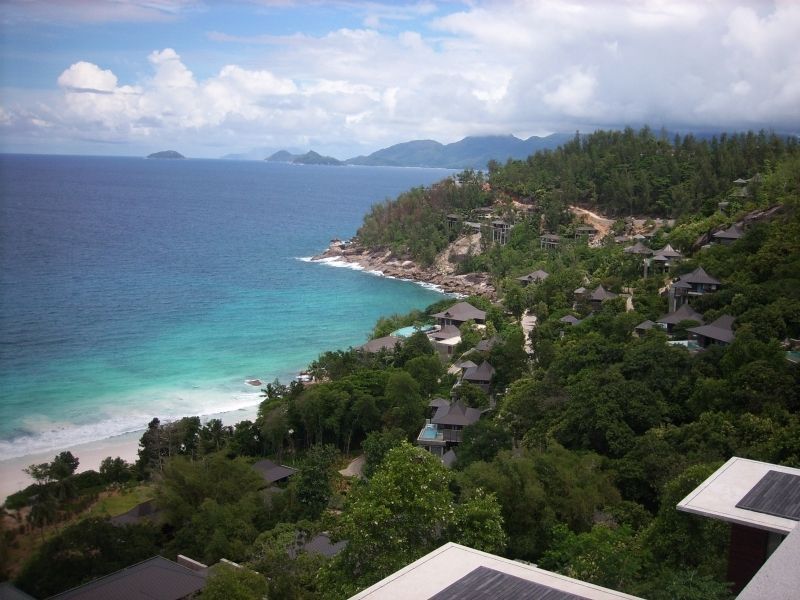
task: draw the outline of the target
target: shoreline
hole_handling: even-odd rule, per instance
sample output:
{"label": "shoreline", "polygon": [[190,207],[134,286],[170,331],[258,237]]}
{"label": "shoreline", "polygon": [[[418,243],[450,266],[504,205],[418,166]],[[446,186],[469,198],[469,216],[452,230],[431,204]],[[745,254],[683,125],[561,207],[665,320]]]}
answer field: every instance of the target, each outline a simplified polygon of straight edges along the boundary
{"label": "shoreline", "polygon": [[[129,462],[135,462],[138,456],[139,441],[148,424],[143,422],[143,427],[139,430],[97,440],[11,458],[0,461],[0,498],[4,503],[7,496],[21,490],[34,482],[23,470],[30,465],[52,461],[57,454],[63,451],[69,451],[80,460],[77,472],[98,469],[102,460],[107,457],[115,458],[118,456]],[[255,418],[258,409],[257,405],[200,417],[203,423],[214,418],[222,419],[224,425],[233,425],[240,421]]]}
{"label": "shoreline", "polygon": [[[420,267],[413,261],[395,256],[389,249],[370,250],[355,242],[342,242],[334,239],[328,248],[320,254],[299,260],[364,271],[371,275],[411,282],[454,297],[464,297],[475,294],[495,299],[496,293],[487,274],[456,275],[444,272],[436,267]],[[69,451],[80,460],[77,472],[98,469],[102,460],[107,457],[120,457],[129,462],[135,462],[138,456],[138,443],[148,424],[144,421],[140,429],[85,442],[61,445],[45,451],[37,451],[0,460],[0,498],[4,502],[7,496],[23,489],[34,481],[22,470],[30,465],[51,461],[61,451]],[[228,411],[200,416],[203,423],[214,418],[220,418],[225,425],[233,425],[242,420],[255,418],[258,407],[258,403],[251,406],[237,408]],[[248,385],[259,387],[256,383],[264,385],[264,380],[245,380]],[[163,421],[174,421],[178,418],[163,419]]]}
{"label": "shoreline", "polygon": [[472,273],[465,275],[456,275],[438,266],[440,261],[429,267],[421,267],[407,257],[399,257],[387,248],[368,249],[355,240],[343,241],[334,238],[325,251],[306,260],[313,263],[328,264],[332,266],[349,266],[375,275],[413,282],[452,295],[464,297],[475,295],[488,297],[492,301],[496,300],[496,291],[487,273]]}

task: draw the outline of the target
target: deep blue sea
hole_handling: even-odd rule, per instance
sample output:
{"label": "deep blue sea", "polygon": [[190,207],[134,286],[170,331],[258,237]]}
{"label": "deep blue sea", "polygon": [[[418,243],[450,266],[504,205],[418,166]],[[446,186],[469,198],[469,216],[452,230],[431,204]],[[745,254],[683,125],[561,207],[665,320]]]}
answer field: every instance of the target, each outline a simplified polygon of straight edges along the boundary
{"label": "deep blue sea", "polygon": [[378,316],[423,307],[443,297],[438,292],[414,284],[300,260],[326,248],[331,238],[353,236],[369,206],[415,186],[429,184],[451,174],[445,170],[366,167],[299,166],[262,162],[207,160],[150,160],[134,158],[0,155],[0,460],[96,440],[143,428],[154,415],[163,419],[220,413],[258,404],[258,389],[243,383],[249,378],[288,380],[323,351],[362,344]]}

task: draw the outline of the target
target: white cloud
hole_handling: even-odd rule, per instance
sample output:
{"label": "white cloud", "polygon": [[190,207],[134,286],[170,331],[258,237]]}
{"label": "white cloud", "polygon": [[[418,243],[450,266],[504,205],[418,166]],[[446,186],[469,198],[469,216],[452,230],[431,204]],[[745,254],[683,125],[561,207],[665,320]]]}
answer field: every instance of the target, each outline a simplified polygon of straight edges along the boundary
{"label": "white cloud", "polygon": [[570,73],[562,76],[557,76],[554,81],[555,88],[548,92],[544,93],[542,97],[545,103],[555,109],[563,111],[565,114],[579,117],[591,115],[594,92],[597,86],[597,80],[593,75],[577,68]]}
{"label": "white cloud", "polygon": [[72,65],[60,75],[57,81],[60,86],[70,91],[110,93],[114,91],[117,86],[117,77],[109,70],[103,70],[91,63],[81,61]]}
{"label": "white cloud", "polygon": [[[150,53],[148,76],[124,82],[104,66],[81,61],[65,69],[58,80],[64,99],[42,107],[4,104],[1,123],[24,123],[35,131],[37,118],[66,137],[76,130],[107,140],[184,139],[196,144],[234,145],[235,149],[267,143],[297,147],[310,140],[322,149],[363,144],[374,148],[410,139],[431,138],[449,142],[471,134],[585,130],[598,126],[639,125],[713,128],[752,126],[800,130],[800,45],[794,40],[800,28],[800,3],[732,4],[727,0],[630,0],[612,3],[571,0],[466,3],[458,11],[441,17],[442,7],[423,3],[400,6],[340,1],[334,6],[347,7],[369,26],[337,29],[314,36],[304,32],[277,35],[272,31],[206,33],[214,47],[242,49],[242,60],[233,59],[211,76],[198,77],[192,71],[202,69],[168,47]],[[411,29],[409,19],[427,18],[428,29]],[[403,31],[383,29],[388,24],[410,27]]]}

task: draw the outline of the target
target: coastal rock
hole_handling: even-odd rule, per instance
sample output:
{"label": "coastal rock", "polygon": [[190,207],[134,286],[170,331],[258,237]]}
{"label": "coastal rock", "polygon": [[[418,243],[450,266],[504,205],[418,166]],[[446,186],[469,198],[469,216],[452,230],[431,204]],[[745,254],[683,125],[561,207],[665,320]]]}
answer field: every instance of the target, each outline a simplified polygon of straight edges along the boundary
{"label": "coastal rock", "polygon": [[369,271],[378,272],[384,275],[439,286],[444,292],[465,295],[481,294],[492,300],[496,300],[496,291],[492,283],[490,275],[486,273],[472,273],[464,275],[455,275],[453,267],[443,268],[439,261],[431,267],[422,267],[407,257],[398,257],[388,248],[366,248],[354,240],[343,244],[340,240],[333,240],[327,250],[311,259],[314,261],[335,258],[349,263],[356,264]]}
{"label": "coastal rock", "polygon": [[246,384],[257,387],[263,385],[263,382],[259,379],[250,379],[245,381]]}

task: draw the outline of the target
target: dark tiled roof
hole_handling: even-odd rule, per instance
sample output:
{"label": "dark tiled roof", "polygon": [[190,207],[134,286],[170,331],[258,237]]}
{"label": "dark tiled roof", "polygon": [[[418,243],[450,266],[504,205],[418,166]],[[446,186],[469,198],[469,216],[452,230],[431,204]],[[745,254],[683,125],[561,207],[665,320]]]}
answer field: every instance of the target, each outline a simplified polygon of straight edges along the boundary
{"label": "dark tiled roof", "polygon": [[438,409],[431,422],[437,425],[466,426],[477,422],[480,418],[481,413],[480,410],[464,406],[460,401],[456,401]]}
{"label": "dark tiled roof", "polygon": [[376,353],[382,350],[394,350],[397,343],[402,343],[402,338],[391,336],[385,336],[383,337],[374,339],[361,346],[360,349],[366,352],[372,353]]}
{"label": "dark tiled roof", "polygon": [[486,567],[480,566],[443,590],[428,599],[431,600],[516,600],[520,599],[543,600],[585,600],[585,597],[554,589],[548,586],[524,579]]}
{"label": "dark tiled roof", "polygon": [[147,560],[52,597],[51,600],[179,600],[199,591],[204,587],[206,580],[205,572],[197,572],[159,556]]}
{"label": "dark tiled roof", "polygon": [[477,367],[476,363],[470,360],[465,360],[467,361],[460,362],[455,365],[456,366],[461,369],[465,370],[471,368]]}
{"label": "dark tiled roof", "polygon": [[764,476],[736,505],[736,507],[757,512],[800,521],[800,476],[789,473],[770,470]]}
{"label": "dark tiled roof", "polygon": [[636,326],[635,329],[636,330],[644,331],[649,330],[656,326],[656,325],[657,324],[650,320],[646,320]]}
{"label": "dark tiled roof", "polygon": [[463,379],[470,381],[490,381],[495,372],[494,367],[487,361],[483,361],[479,366],[466,369],[463,375]]}
{"label": "dark tiled roof", "polygon": [[680,258],[682,257],[681,253],[675,250],[671,245],[667,244],[664,248],[654,251],[654,253],[657,257],[659,256],[663,257],[667,259],[672,258]]}
{"label": "dark tiled roof", "polygon": [[342,540],[333,544],[328,534],[323,533],[317,535],[311,540],[303,545],[303,550],[309,553],[318,554],[328,557],[333,557],[346,547],[348,541]]}
{"label": "dark tiled roof", "polygon": [[445,467],[450,468],[456,463],[457,457],[455,452],[451,447],[442,457],[442,462]]}
{"label": "dark tiled roof", "polygon": [[721,282],[707,273],[702,267],[699,267],[690,273],[683,275],[679,278],[679,281],[691,284],[709,284],[720,285]]}
{"label": "dark tiled roof", "polygon": [[729,227],[728,229],[715,232],[712,237],[719,239],[729,239],[734,240],[739,239],[743,236],[743,232],[734,224]]}
{"label": "dark tiled roof", "polygon": [[493,336],[487,339],[482,340],[476,344],[475,349],[480,352],[488,352],[498,343],[499,339],[497,336]]}
{"label": "dark tiled roof", "polygon": [[673,312],[662,316],[656,322],[673,325],[685,320],[692,320],[702,324],[704,323],[702,315],[696,311],[688,304],[683,304],[680,308]]}
{"label": "dark tiled roof", "polygon": [[542,270],[538,270],[516,279],[519,281],[529,283],[534,282],[540,282],[549,277],[549,273]]}
{"label": "dark tiled roof", "polygon": [[727,343],[732,342],[735,336],[732,327],[734,321],[734,317],[727,315],[723,315],[710,324],[689,329],[688,331],[695,334],[711,339]]}
{"label": "dark tiled roof", "polygon": [[633,254],[645,255],[649,255],[653,254],[653,250],[652,250],[643,244],[638,240],[634,245],[627,247],[623,250],[624,253]]}
{"label": "dark tiled roof", "polygon": [[560,322],[575,325],[581,322],[581,320],[572,315],[567,315],[559,319]]}
{"label": "dark tiled roof", "polygon": [[450,401],[444,398],[438,397],[434,398],[430,401],[428,406],[432,408],[439,408],[445,406],[449,406]]}
{"label": "dark tiled roof", "polygon": [[436,319],[440,318],[453,319],[457,321],[465,322],[469,320],[485,320],[485,312],[478,309],[466,302],[459,302],[445,311],[433,315]]}
{"label": "dark tiled roof", "polygon": [[297,469],[283,465],[279,465],[267,459],[256,462],[252,467],[255,470],[262,476],[267,483],[273,483],[279,481],[292,475],[297,471]]}
{"label": "dark tiled roof", "polygon": [[602,285],[599,285],[592,293],[589,300],[596,301],[603,301],[609,299],[617,298],[617,294],[608,291],[604,289]]}
{"label": "dark tiled roof", "polygon": [[460,331],[457,326],[451,325],[445,325],[441,330],[431,333],[430,337],[437,340],[441,340],[448,339],[456,337],[460,337]]}

